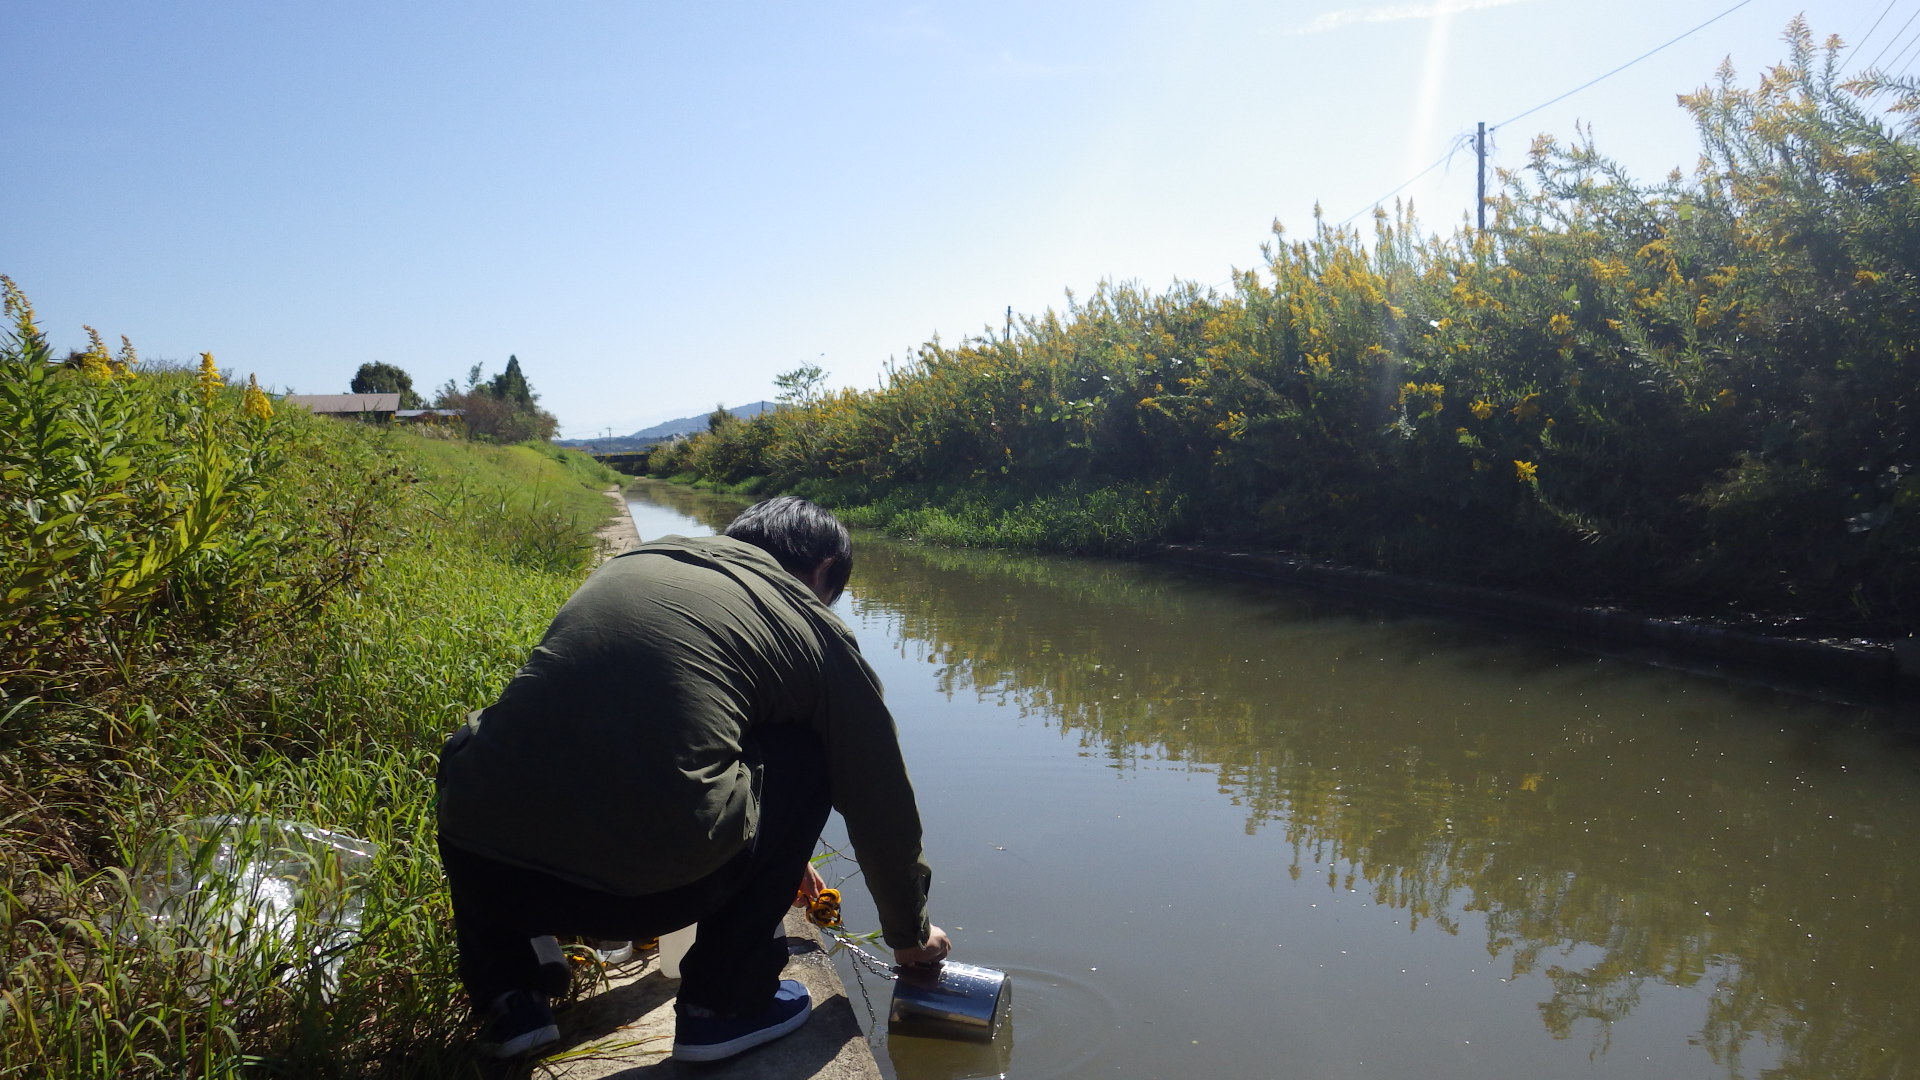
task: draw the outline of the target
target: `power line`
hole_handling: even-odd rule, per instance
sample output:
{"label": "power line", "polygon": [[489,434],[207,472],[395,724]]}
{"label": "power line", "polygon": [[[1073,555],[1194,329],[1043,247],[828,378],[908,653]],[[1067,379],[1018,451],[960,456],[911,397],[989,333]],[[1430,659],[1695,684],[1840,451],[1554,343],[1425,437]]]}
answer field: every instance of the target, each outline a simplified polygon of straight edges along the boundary
{"label": "power line", "polygon": [[1869,70],[1878,66],[1881,57],[1885,55],[1886,51],[1899,41],[1901,37],[1914,22],[1916,18],[1920,18],[1920,9],[1917,9],[1893,36],[1891,40],[1887,43],[1867,66]]}
{"label": "power line", "polygon": [[1343,227],[1361,215],[1369,212],[1450,160],[1471,137],[1463,133],[1455,136],[1447,151],[1439,158],[1416,174],[1393,189],[1368,204],[1360,210],[1336,223],[1336,227]]}
{"label": "power line", "polygon": [[[1712,17],[1664,43],[1605,73],[1547,101],[1526,110],[1497,124],[1488,125],[1486,131],[1492,132],[1598,84],[1704,29],[1752,2],[1752,0],[1739,0],[1735,4]],[[1472,141],[1473,137],[1463,133],[1457,135],[1446,153],[1415,175],[1358,211],[1337,223],[1337,227],[1346,225],[1362,214],[1369,212],[1447,162],[1465,145]],[[1897,1],[1890,0],[1889,9]]]}
{"label": "power line", "polygon": [[1886,16],[1896,4],[1898,0],[1888,0],[1888,3],[1874,23],[1854,44],[1852,48],[1856,55],[1859,51],[1872,36]]}
{"label": "power line", "polygon": [[[1908,60],[1908,54],[1914,49],[1916,44],[1920,44],[1920,33],[1916,33],[1894,58],[1888,61],[1888,68],[1892,69],[1898,65],[1902,65],[1904,60],[1909,66],[1912,61]],[[1900,70],[1904,74],[1905,67],[1901,66]]]}
{"label": "power line", "polygon": [[1491,125],[1491,129],[1496,129],[1530,115],[1609,78],[1681,41],[1748,4],[1752,0],[1740,0],[1734,5],[1695,27],[1614,69],[1556,97],[1497,124]]}

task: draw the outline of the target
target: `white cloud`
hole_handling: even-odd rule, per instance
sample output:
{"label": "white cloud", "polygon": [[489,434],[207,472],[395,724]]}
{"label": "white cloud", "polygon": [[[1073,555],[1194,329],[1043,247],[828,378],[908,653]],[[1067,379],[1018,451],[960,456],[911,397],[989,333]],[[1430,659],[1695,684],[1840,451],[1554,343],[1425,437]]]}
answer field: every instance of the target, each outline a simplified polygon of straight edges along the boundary
{"label": "white cloud", "polygon": [[1319,16],[1294,32],[1300,34],[1319,33],[1358,23],[1378,23],[1430,18],[1456,14],[1468,11],[1528,2],[1530,0],[1436,0],[1430,3],[1402,4],[1370,8],[1351,8],[1335,10]]}

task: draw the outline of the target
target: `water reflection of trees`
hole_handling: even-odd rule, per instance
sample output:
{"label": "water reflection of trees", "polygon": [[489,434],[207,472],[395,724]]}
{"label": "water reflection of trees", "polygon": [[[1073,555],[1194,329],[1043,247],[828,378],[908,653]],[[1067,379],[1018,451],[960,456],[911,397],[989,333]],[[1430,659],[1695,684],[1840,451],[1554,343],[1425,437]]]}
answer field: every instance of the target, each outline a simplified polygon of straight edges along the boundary
{"label": "water reflection of trees", "polygon": [[627,489],[629,498],[660,506],[693,520],[715,533],[721,531],[751,501],[743,498],[718,495],[658,480],[641,478],[630,481]]}
{"label": "water reflection of trees", "polygon": [[[1327,866],[1329,886],[1366,888],[1375,901],[1455,931],[1461,911],[1484,913],[1490,953],[1552,982],[1541,1018],[1557,1038],[1589,1030],[1603,1053],[1608,1025],[1633,1013],[1648,981],[1700,989],[1707,1000],[1699,1039],[1730,1076],[1742,1073],[1741,1051],[1757,1039],[1778,1049],[1781,1076],[1882,1076],[1920,1067],[1920,1028],[1905,1013],[1920,992],[1913,956],[1915,814],[1906,776],[1828,783],[1780,757],[1778,739],[1755,740],[1756,726],[1790,722],[1764,694],[1703,693],[1680,676],[1620,679],[1604,661],[1560,664],[1497,642],[1461,640],[1458,631],[1136,566],[865,544],[854,603],[899,625],[899,646],[935,661],[946,693],[972,693],[1045,716],[1121,767],[1151,755],[1215,774],[1221,793],[1246,809],[1248,829],[1281,828],[1295,853],[1292,873]],[[1821,754],[1820,728],[1810,726],[1802,757]]]}

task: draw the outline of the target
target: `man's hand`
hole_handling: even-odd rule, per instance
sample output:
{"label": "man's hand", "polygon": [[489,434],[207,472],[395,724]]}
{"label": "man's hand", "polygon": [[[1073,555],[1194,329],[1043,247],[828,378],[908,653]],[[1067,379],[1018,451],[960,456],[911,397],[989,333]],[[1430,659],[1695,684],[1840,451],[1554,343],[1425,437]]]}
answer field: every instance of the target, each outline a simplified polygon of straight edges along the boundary
{"label": "man's hand", "polygon": [[823,878],[810,861],[807,865],[792,905],[797,908],[806,908],[820,896],[825,886]]}
{"label": "man's hand", "polygon": [[951,942],[946,933],[937,926],[930,926],[929,938],[926,942],[918,946],[893,950],[895,960],[897,964],[904,967],[925,966],[936,964],[945,958],[951,952]]}

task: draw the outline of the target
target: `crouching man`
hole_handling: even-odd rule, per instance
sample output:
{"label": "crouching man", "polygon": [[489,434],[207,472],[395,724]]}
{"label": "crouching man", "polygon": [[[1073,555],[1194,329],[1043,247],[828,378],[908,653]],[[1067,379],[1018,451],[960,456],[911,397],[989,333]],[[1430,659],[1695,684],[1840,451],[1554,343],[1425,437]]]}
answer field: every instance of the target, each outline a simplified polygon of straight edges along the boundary
{"label": "crouching man", "polygon": [[951,948],[946,934],[928,921],[920,820],[891,717],[849,631],[827,608],[843,591],[853,565],[849,534],[831,514],[803,499],[782,497],[749,508],[718,537],[660,539],[616,557],[596,570],[564,606],[503,695],[449,738],[439,769],[439,845],[452,896],[461,978],[477,1012],[486,1017],[485,1047],[502,1058],[536,1050],[559,1038],[547,1000],[568,986],[565,962],[534,940],[546,935],[646,940],[698,921],[698,938],[683,961],[672,1056],[692,1061],[719,1061],[802,1026],[812,1006],[801,983],[779,978],[788,955],[775,931],[797,893],[819,890],[809,860],[830,809],[840,811],[897,963],[937,963]]}

